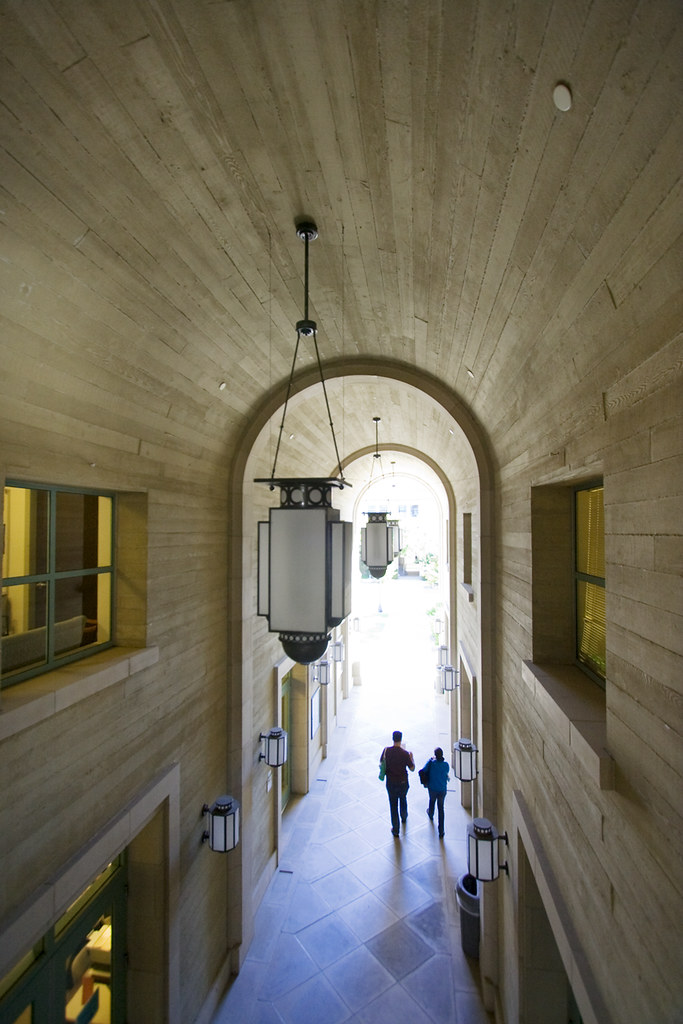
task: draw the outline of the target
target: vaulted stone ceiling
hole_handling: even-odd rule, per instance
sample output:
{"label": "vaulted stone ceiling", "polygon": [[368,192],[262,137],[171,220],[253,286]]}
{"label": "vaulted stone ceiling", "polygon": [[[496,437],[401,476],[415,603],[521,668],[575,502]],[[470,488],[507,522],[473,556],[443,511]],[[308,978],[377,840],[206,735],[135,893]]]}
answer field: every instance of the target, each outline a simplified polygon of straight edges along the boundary
{"label": "vaulted stone ceiling", "polygon": [[[70,415],[61,376],[82,379],[82,411],[94,410],[103,428],[125,429],[128,408],[144,403],[157,443],[222,459],[264,398],[287,382],[294,346],[294,323],[303,316],[303,244],[294,233],[297,216],[314,218],[320,233],[310,250],[310,314],[318,321],[321,356],[327,366],[362,360],[420,371],[455,393],[482,429],[499,464],[524,456],[533,434],[536,459],[558,449],[573,422],[571,394],[588,393],[595,418],[621,397],[609,389],[636,351],[663,340],[647,334],[650,321],[666,332],[667,311],[639,303],[639,284],[650,274],[670,276],[680,270],[675,210],[680,162],[681,7],[675,0],[294,0],[5,0],[0,11],[4,231],[13,252],[1,271],[7,348],[3,388],[59,419]],[[343,457],[374,443],[372,416],[381,415],[385,444],[410,444],[438,461],[446,449],[448,424],[430,399],[367,376],[333,388],[334,402],[342,402]],[[13,377],[14,324],[31,331],[36,372],[32,385]],[[294,429],[311,449],[327,444],[328,421],[301,418],[294,402]],[[573,103],[564,113],[552,101],[557,82],[569,84]],[[311,350],[302,353],[301,372],[312,369]]]}

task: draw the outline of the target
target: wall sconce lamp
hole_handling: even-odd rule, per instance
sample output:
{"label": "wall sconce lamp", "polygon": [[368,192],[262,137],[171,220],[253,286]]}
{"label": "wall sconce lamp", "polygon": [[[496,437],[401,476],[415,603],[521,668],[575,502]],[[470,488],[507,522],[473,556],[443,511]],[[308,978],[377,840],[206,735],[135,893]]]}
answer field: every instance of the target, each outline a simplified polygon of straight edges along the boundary
{"label": "wall sconce lamp", "polygon": [[508,839],[507,832],[500,835],[488,819],[482,818],[476,818],[467,826],[467,842],[468,872],[481,881],[491,881],[497,879],[500,868],[509,875],[509,868],[507,862],[499,864],[499,841],[503,841],[508,846]]}
{"label": "wall sconce lamp", "polygon": [[325,686],[329,685],[331,675],[330,668],[330,664],[328,660],[321,660],[316,664],[317,673],[314,673],[314,677],[320,684]]}
{"label": "wall sconce lamp", "polygon": [[[258,523],[258,584],[257,613],[268,618],[268,630],[278,634],[285,653],[295,661],[307,665],[323,657],[330,638],[329,632],[346,618],[350,610],[353,524],[340,520],[340,512],[332,507],[331,488],[350,486],[343,477],[316,337],[317,325],[309,316],[308,279],[309,275],[308,244],[318,236],[314,222],[303,222],[297,225],[297,235],[305,244],[305,295],[304,318],[296,323],[297,340],[270,479],[255,480],[280,489],[280,507],[269,509],[269,521]],[[298,348],[302,339],[313,340],[339,471],[339,477],[276,478],[276,465],[294,374]]]}
{"label": "wall sconce lamp", "polygon": [[444,665],[442,673],[443,692],[449,692],[455,690],[459,684],[458,675],[458,671],[451,665]]}
{"label": "wall sconce lamp", "polygon": [[439,645],[437,653],[437,668],[441,669],[448,664],[448,656],[449,650],[447,645]]}
{"label": "wall sconce lamp", "polygon": [[286,763],[287,757],[287,748],[288,736],[286,731],[279,727],[272,727],[267,734],[260,733],[259,742],[265,741],[265,752],[259,752],[259,762],[264,759],[268,765],[272,767],[279,767]]}
{"label": "wall sconce lamp", "polygon": [[209,829],[202,834],[202,842],[208,841],[211,849],[218,852],[227,852],[235,848],[239,840],[240,805],[231,795],[225,795],[218,798],[211,806],[204,804],[202,810],[203,815],[210,814]]}
{"label": "wall sconce lamp", "polygon": [[342,639],[336,641],[331,645],[330,649],[333,661],[337,663],[343,662],[344,656],[344,645]]}
{"label": "wall sconce lamp", "polygon": [[455,777],[462,781],[472,781],[476,779],[477,775],[477,758],[478,750],[468,738],[461,738],[454,744],[453,751],[453,768]]}

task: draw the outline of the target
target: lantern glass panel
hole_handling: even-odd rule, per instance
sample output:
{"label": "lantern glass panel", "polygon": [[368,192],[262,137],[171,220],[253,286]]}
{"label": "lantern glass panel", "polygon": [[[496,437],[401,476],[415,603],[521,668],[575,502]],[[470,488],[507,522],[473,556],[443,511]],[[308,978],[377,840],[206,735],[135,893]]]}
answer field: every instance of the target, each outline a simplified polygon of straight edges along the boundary
{"label": "lantern glass panel", "polygon": [[258,588],[257,609],[259,615],[269,616],[269,550],[270,528],[269,522],[259,522],[258,527]]}
{"label": "lantern glass panel", "polygon": [[327,630],[326,613],[327,552],[327,517],[325,508],[313,509],[279,508],[270,510],[270,569],[269,576],[270,592],[269,627],[271,631],[313,633],[323,633]]}
{"label": "lantern glass panel", "polygon": [[392,552],[394,558],[400,553],[400,529],[397,521],[391,521],[389,525],[390,533],[390,549]]}
{"label": "lantern glass panel", "polygon": [[390,535],[386,522],[371,522],[365,528],[365,550],[366,556],[364,560],[368,566],[387,566],[393,557],[390,550]]}
{"label": "lantern glass panel", "polygon": [[352,564],[353,529],[352,523],[344,521],[332,521],[330,525],[330,563],[331,567],[330,590],[330,621],[327,626],[338,626],[350,612],[351,604],[351,586]]}

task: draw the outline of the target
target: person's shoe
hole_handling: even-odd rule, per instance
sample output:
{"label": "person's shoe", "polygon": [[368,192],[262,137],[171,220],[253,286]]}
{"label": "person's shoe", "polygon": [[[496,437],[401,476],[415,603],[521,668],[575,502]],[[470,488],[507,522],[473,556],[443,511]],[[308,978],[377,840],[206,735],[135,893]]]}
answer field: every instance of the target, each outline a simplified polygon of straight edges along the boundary
{"label": "person's shoe", "polygon": [[442,839],[444,838],[444,832],[440,832],[439,834],[439,838]]}
{"label": "person's shoe", "polygon": [[401,818],[402,823],[404,823],[405,824],[407,820],[407,816]]}
{"label": "person's shoe", "polygon": [[398,837],[399,836],[399,832],[392,829],[392,834],[394,837]]}
{"label": "person's shoe", "polygon": [[431,822],[432,820],[432,823],[434,819],[434,815],[429,813],[429,811],[426,811],[427,815]]}

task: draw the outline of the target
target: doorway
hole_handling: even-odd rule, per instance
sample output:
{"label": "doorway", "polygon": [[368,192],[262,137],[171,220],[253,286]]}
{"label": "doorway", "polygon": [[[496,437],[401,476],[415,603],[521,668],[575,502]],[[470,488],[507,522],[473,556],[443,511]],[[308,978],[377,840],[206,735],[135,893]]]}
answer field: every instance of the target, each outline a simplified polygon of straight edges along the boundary
{"label": "doorway", "polygon": [[518,843],[520,867],[520,1024],[582,1024],[582,1019],[568,979],[548,917],[528,858],[522,843]]}
{"label": "doorway", "polygon": [[0,984],[0,1024],[86,1024],[123,1024],[126,1018],[126,875],[125,858],[121,856],[104,870]]}

